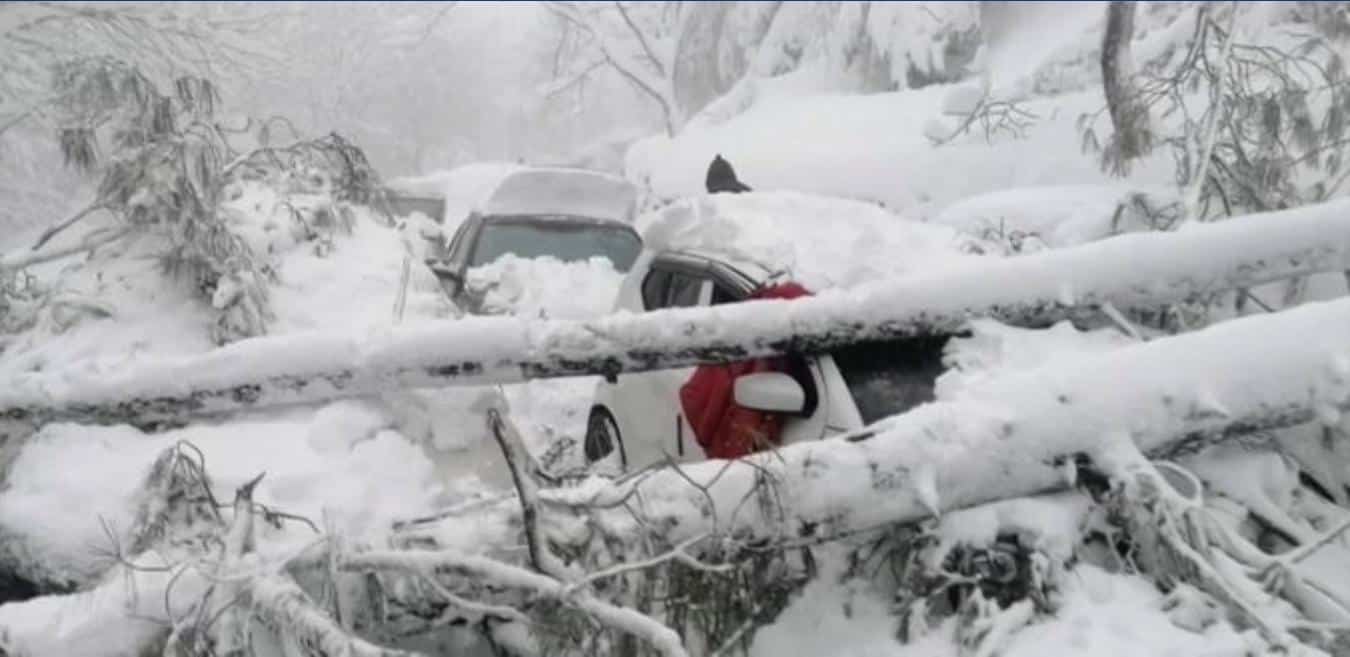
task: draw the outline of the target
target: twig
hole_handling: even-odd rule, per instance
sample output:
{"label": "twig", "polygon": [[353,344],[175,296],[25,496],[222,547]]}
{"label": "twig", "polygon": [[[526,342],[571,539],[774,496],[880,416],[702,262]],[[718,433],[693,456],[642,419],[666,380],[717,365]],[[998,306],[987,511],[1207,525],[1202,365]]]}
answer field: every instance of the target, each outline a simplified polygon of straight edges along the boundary
{"label": "twig", "polygon": [[103,246],[121,239],[132,232],[132,227],[123,227],[110,231],[104,231],[88,236],[78,244],[51,251],[40,253],[15,254],[7,257],[0,257],[0,271],[21,269],[85,252],[91,251]]}
{"label": "twig", "polygon": [[681,543],[666,553],[639,562],[622,563],[592,574],[574,582],[565,589],[565,594],[570,594],[578,589],[600,580],[660,565],[672,560],[681,562],[699,571],[719,573],[728,572],[734,568],[729,564],[706,564],[688,554],[686,550],[693,545],[707,538],[706,534],[693,537]]}
{"label": "twig", "polygon": [[522,516],[531,562],[538,571],[564,581],[569,578],[566,566],[550,550],[539,526],[539,487],[536,478],[537,468],[533,467],[532,459],[519,434],[502,416],[496,408],[488,410],[488,424],[501,449],[518,492],[522,510]]}

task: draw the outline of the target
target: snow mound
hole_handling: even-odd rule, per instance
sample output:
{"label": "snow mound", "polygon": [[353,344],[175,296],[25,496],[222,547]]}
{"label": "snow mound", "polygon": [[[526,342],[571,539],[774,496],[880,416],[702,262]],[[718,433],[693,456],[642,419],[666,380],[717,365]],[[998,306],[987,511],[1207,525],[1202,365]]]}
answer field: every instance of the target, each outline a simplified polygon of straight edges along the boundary
{"label": "snow mound", "polygon": [[[271,508],[305,516],[320,526],[326,515],[345,534],[363,540],[383,539],[392,521],[430,511],[440,489],[433,463],[408,439],[351,402],[340,402],[319,412],[297,411],[279,417],[197,425],[152,435],[125,426],[99,427],[68,424],[48,424],[26,443],[13,462],[0,503],[0,531],[11,544],[5,548],[22,550],[53,574],[80,579],[92,576],[108,565],[109,540],[102,523],[123,536],[132,529],[137,493],[158,453],[184,440],[201,450],[217,499],[233,499],[233,490],[265,471],[254,498]],[[287,537],[298,541],[313,540],[308,528],[300,525],[289,528]]]}
{"label": "snow mound", "polygon": [[639,229],[649,250],[677,249],[730,254],[739,259],[758,263],[771,272],[787,269],[793,279],[814,290],[853,286],[872,280],[947,267],[975,257],[963,251],[964,238],[950,228],[911,221],[871,203],[789,192],[701,196],[676,203],[639,219]]}
{"label": "snow mound", "polygon": [[1135,343],[1132,339],[1113,329],[1080,331],[1067,321],[1060,322],[1048,329],[1028,329],[1009,326],[992,319],[976,319],[969,322],[970,336],[953,338],[948,344],[943,363],[948,369],[936,381],[936,394],[939,399],[955,399],[979,387],[980,383],[1013,372],[1032,370],[1044,366],[1067,363],[1083,357],[1114,350]]}
{"label": "snow mound", "polygon": [[605,315],[613,306],[623,277],[607,259],[599,257],[579,262],[564,262],[553,257],[523,258],[508,254],[491,263],[468,270],[468,287],[484,294],[483,308],[486,312],[555,319],[585,319]]}
{"label": "snow mound", "polygon": [[[1051,98],[1028,98],[1018,106],[1035,117],[1019,137],[1000,130],[987,136],[979,124],[943,145],[935,145],[933,137],[949,138],[960,120],[943,112],[958,105],[951,97],[969,93],[966,86],[934,85],[920,89],[867,95],[820,95],[763,99],[724,122],[692,124],[675,138],[659,135],[637,141],[630,147],[625,163],[626,176],[647,186],[657,197],[676,198],[703,193],[705,172],[714,155],[721,154],[733,164],[740,179],[757,191],[790,190],[879,202],[921,220],[962,199],[1004,189],[1054,185],[1113,185],[1119,182],[1098,168],[1095,155],[1083,153],[1076,117],[1100,110],[1103,100],[1097,88]],[[1137,185],[1168,185],[1173,182],[1171,160],[1163,150],[1135,164],[1130,181]]]}
{"label": "snow mound", "polygon": [[[225,206],[231,226],[275,277],[266,287],[273,318],[267,325],[268,334],[275,335],[330,328],[347,332],[362,332],[393,324],[405,259],[412,258],[403,321],[431,320],[448,316],[450,308],[434,276],[412,256],[411,245],[418,242],[407,230],[396,230],[367,209],[357,206],[336,208],[317,195],[281,194],[260,185],[248,184],[231,190],[232,197]],[[102,248],[84,260],[63,264],[50,283],[60,297],[100,307],[103,311],[46,318],[28,332],[15,336],[0,357],[0,373],[14,374],[87,361],[119,369],[141,357],[203,353],[214,347],[209,331],[217,312],[188,283],[165,273],[162,258],[169,246],[161,236],[149,235]]]}
{"label": "snow mound", "polygon": [[1036,236],[1052,247],[1071,246],[1101,239],[1114,234],[1149,228],[1145,210],[1167,217],[1169,204],[1177,201],[1174,191],[1161,188],[1143,190],[1124,185],[1062,185],[1030,187],[998,191],[976,196],[951,204],[933,218],[931,222],[953,227],[971,234],[1007,236],[1015,231]]}

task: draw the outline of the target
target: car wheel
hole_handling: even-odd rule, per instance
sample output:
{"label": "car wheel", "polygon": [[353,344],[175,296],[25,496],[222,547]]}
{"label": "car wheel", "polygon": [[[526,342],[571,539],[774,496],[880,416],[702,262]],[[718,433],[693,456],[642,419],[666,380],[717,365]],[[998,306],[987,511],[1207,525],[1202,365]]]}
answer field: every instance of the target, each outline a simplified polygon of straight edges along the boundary
{"label": "car wheel", "polygon": [[627,460],[618,425],[610,411],[602,407],[596,407],[591,410],[584,440],[584,452],[588,463],[596,463],[602,461],[610,461],[623,468],[627,468]]}

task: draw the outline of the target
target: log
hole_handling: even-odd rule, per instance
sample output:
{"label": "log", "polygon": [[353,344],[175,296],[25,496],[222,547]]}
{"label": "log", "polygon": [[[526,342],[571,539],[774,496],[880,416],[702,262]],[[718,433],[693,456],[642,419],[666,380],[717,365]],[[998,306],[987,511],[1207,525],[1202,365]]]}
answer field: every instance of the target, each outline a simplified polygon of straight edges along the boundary
{"label": "log", "polygon": [[[823,539],[1000,500],[1056,491],[1069,487],[1066,465],[1084,457],[1091,461],[1125,447],[1155,458],[1168,458],[1260,431],[1340,418],[1350,405],[1350,299],[1309,305],[1280,313],[1239,319],[1190,334],[1135,345],[1069,363],[996,378],[958,400],[933,402],[845,437],[796,444],[734,462],[710,461],[660,469],[623,484],[603,483],[540,491],[540,501],[557,506],[599,509],[627,499],[642,513],[642,526],[658,528],[671,544],[706,534],[735,537],[752,543]],[[616,523],[629,511],[614,510]]]}
{"label": "log", "polygon": [[970,317],[989,316],[1017,325],[1041,325],[1108,306],[1125,309],[1193,300],[1222,291],[1250,287],[1295,276],[1350,268],[1350,201],[1342,200],[1303,208],[1248,216],[1177,232],[1124,235],[1075,248],[984,262],[791,301],[759,301],[723,306],[616,315],[588,321],[536,320],[508,317],[481,317],[429,325],[392,327],[380,335],[355,338],[316,332],[245,340],[199,356],[148,361],[127,371],[106,371],[93,366],[20,376],[0,383],[0,420],[148,423],[204,415],[365,395],[394,388],[513,383],[530,379],[602,374],[608,376],[796,351],[820,352],[859,341],[959,331]]}

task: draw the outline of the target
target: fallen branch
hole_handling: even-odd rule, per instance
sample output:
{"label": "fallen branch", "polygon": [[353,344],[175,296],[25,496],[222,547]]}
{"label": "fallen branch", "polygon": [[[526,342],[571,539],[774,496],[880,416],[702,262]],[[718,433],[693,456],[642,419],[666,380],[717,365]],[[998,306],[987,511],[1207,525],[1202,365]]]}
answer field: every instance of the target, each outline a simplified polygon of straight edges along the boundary
{"label": "fallen branch", "polygon": [[255,612],[262,616],[281,633],[292,635],[311,654],[327,657],[413,657],[414,653],[377,646],[349,633],[328,615],[322,612],[291,578],[281,575],[251,578],[244,587]]}
{"label": "fallen branch", "polygon": [[1004,259],[990,259],[977,265],[877,283],[849,292],[788,301],[764,301],[609,317],[587,321],[537,321],[507,317],[471,318],[436,326],[394,327],[381,338],[363,340],[313,333],[241,341],[202,356],[162,360],[121,372],[56,372],[30,375],[0,383],[0,418],[100,422],[142,422],[365,395],[393,388],[510,383],[539,378],[636,372],[729,361],[793,351],[815,353],[866,340],[955,332],[972,317],[991,316],[1015,325],[1045,325],[1063,318],[1098,313],[1105,303],[1123,311],[1206,298],[1221,291],[1252,287],[1288,277],[1350,268],[1350,201],[1342,201],[1234,219],[1181,232],[1124,235],[1075,248]]}
{"label": "fallen branch", "polygon": [[577,591],[555,578],[482,556],[462,553],[454,550],[411,550],[373,551],[353,554],[343,559],[341,565],[344,570],[354,572],[400,571],[412,574],[432,573],[436,575],[468,576],[491,584],[530,591],[572,606],[592,617],[605,626],[640,638],[652,645],[660,654],[675,657],[684,657],[686,653],[678,635],[674,631],[640,612],[611,604],[583,591]]}
{"label": "fallen branch", "polygon": [[[640,499],[640,520],[627,519],[628,508],[589,509],[613,527],[660,528],[660,539],[671,546],[709,533],[746,543],[784,544],[833,537],[1004,499],[1026,497],[1072,486],[1066,465],[1111,450],[1125,440],[1151,459],[1192,453],[1252,433],[1303,424],[1350,411],[1350,344],[1342,338],[1350,328],[1350,299],[1235,320],[1186,335],[1158,339],[1034,371],[1021,372],[986,381],[960,399],[930,403],[846,437],[796,444],[736,461],[710,461],[657,469],[620,482],[589,481],[577,489],[540,490],[540,500],[583,498],[599,500]],[[770,488],[776,497],[771,504],[756,503]],[[562,512],[567,505],[554,505],[549,512]]]}
{"label": "fallen branch", "polygon": [[121,239],[132,232],[130,227],[97,231],[84,239],[78,244],[46,252],[15,254],[5,257],[0,257],[0,271],[11,270],[16,270],[86,252],[93,250]]}
{"label": "fallen branch", "polygon": [[[662,654],[671,657],[686,657],[679,635],[658,621],[635,610],[619,607],[599,599],[589,592],[588,585],[595,580],[576,577],[552,550],[540,526],[539,471],[521,437],[495,408],[488,412],[489,427],[497,440],[512,474],[520,500],[524,527],[531,563],[546,578],[529,579],[517,576],[510,579],[520,584],[529,583],[529,587],[573,606],[605,625],[645,640]],[[515,567],[499,563],[499,570]],[[446,557],[452,561],[459,556],[451,554]],[[614,574],[605,572],[600,578]]]}
{"label": "fallen branch", "polygon": [[107,206],[103,204],[93,204],[83,209],[71,217],[46,230],[31,248],[32,251],[37,251],[53,237],[88,216],[99,210],[107,209]]}

